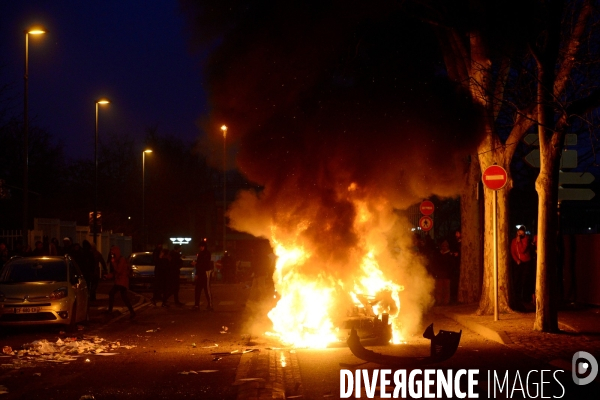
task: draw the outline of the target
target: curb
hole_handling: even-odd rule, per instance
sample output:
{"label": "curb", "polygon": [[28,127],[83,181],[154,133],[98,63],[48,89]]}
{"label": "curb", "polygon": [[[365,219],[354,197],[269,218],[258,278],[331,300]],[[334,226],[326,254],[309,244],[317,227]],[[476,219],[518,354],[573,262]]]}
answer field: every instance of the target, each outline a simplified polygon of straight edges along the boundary
{"label": "curb", "polygon": [[468,316],[452,313],[444,313],[440,315],[443,315],[449,317],[470,330],[476,333],[489,340],[491,340],[504,345],[513,343],[512,341],[506,333],[502,331],[496,331],[483,325],[471,320]]}
{"label": "curb", "polygon": [[[471,319],[470,316],[462,314],[447,312],[443,313],[437,312],[438,315],[442,315],[454,320],[468,329],[476,333],[489,340],[491,340],[504,345],[508,345],[513,344],[513,342],[505,331],[498,331],[481,324]],[[574,332],[579,332],[575,328],[567,324],[559,322],[558,325],[560,330]]]}

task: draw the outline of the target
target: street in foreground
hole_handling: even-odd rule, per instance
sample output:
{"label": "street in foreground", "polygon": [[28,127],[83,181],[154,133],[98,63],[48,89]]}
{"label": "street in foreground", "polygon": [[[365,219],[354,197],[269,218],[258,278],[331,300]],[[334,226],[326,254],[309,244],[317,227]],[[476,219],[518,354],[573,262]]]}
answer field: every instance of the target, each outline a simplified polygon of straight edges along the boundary
{"label": "street in foreground", "polygon": [[[335,399],[349,386],[340,385],[340,370],[364,369],[366,376],[373,377],[373,371],[386,367],[361,361],[344,345],[322,350],[296,349],[285,347],[265,336],[249,336],[246,323],[249,310],[245,306],[250,290],[247,284],[214,285],[215,312],[193,311],[193,290],[191,286],[182,286],[181,297],[186,306],[165,308],[151,305],[138,295],[138,316],[131,322],[125,309],[122,314],[106,315],[99,305],[90,324],[75,334],[64,333],[59,328],[11,329],[3,331],[0,344],[18,351],[24,344],[46,339],[56,349],[61,342],[64,349],[74,335],[79,343],[92,343],[89,348],[81,347],[82,354],[43,362],[41,354],[22,357],[19,365],[15,364],[17,357],[3,353],[0,384],[7,393],[1,395],[6,399],[183,399],[187,398],[210,399],[272,398]],[[445,371],[478,370],[474,393],[483,398],[493,397],[494,384],[497,398],[578,398],[599,388],[597,382],[587,386],[574,385],[570,370],[554,374],[559,368],[525,355],[516,349],[488,340],[441,315],[432,313],[423,318],[423,327],[433,321],[435,330],[462,331],[461,343],[455,355],[447,361],[426,367]],[[373,351],[389,355],[422,357],[429,355],[430,341],[415,333],[403,345],[368,347]],[[466,376],[461,379],[459,391],[468,391]],[[500,382],[506,378],[506,387],[501,391],[494,377]],[[361,398],[368,398],[365,386],[361,384]],[[95,348],[103,346],[104,352],[95,354]],[[387,392],[394,392],[393,378]],[[410,394],[407,386],[406,398],[419,398]],[[375,399],[381,396],[378,388]]]}

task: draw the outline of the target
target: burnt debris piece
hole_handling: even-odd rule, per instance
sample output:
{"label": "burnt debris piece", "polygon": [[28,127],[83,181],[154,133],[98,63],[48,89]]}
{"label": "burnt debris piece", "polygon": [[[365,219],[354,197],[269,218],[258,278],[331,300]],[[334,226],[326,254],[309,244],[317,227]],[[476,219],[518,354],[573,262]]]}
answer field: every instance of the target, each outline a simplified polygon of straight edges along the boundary
{"label": "burnt debris piece", "polygon": [[426,328],[423,336],[431,341],[430,356],[426,357],[407,357],[386,355],[374,352],[363,347],[355,329],[351,330],[347,343],[353,354],[360,359],[370,362],[393,367],[414,367],[437,363],[444,361],[453,356],[457,349],[461,338],[462,330],[458,332],[440,330],[437,335],[434,335],[433,327],[433,323]]}

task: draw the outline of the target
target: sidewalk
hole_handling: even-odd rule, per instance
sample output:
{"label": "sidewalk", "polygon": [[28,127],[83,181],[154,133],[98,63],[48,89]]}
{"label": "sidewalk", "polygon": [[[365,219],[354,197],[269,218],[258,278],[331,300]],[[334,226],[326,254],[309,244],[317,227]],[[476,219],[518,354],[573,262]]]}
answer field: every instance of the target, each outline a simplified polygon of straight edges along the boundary
{"label": "sidewalk", "polygon": [[475,316],[477,305],[460,305],[452,306],[434,307],[433,312],[452,319],[489,340],[495,341],[517,350],[533,358],[549,363],[555,367],[571,371],[571,361],[573,354],[579,351],[586,351],[600,359],[600,308],[578,306],[565,307],[559,314],[559,323],[560,333],[544,333],[533,330],[535,312],[500,314],[499,321],[494,321],[494,316]]}

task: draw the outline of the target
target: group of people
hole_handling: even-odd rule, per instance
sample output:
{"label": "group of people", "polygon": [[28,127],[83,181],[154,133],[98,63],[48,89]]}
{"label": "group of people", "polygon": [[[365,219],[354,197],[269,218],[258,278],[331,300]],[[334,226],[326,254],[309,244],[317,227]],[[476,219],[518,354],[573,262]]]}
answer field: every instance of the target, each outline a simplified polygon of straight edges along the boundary
{"label": "group of people", "polygon": [[[180,273],[183,263],[181,256],[181,245],[175,245],[172,251],[163,247],[160,243],[154,248],[153,257],[155,268],[154,291],[151,301],[155,306],[159,300],[162,302],[161,307],[169,307],[168,300],[172,295],[175,306],[183,306],[179,299],[180,279]],[[201,295],[204,291],[207,302],[207,310],[212,312],[212,296],[210,288],[210,282],[213,269],[213,265],[206,241],[199,242],[197,258],[193,264],[196,269],[195,282],[195,302],[194,309],[198,310]]]}
{"label": "group of people", "polygon": [[416,246],[418,253],[424,256],[427,266],[428,271],[435,280],[434,298],[437,305],[453,304],[458,303],[458,295],[460,272],[460,263],[462,236],[460,230],[456,230],[450,237],[441,240],[436,248],[432,238],[428,234],[418,238]]}

